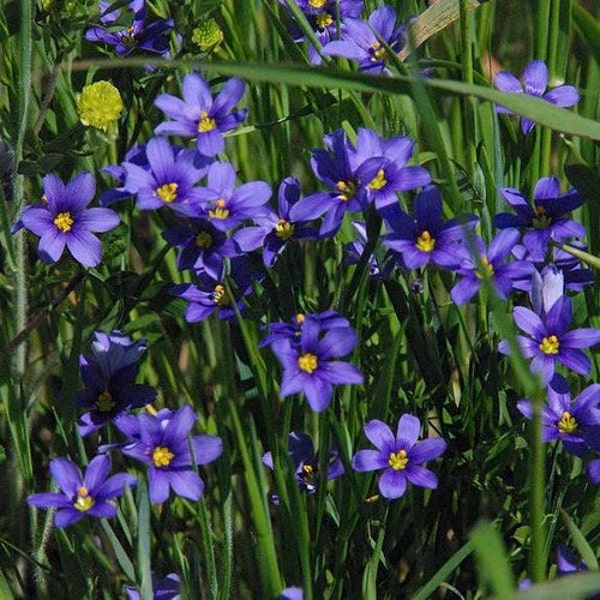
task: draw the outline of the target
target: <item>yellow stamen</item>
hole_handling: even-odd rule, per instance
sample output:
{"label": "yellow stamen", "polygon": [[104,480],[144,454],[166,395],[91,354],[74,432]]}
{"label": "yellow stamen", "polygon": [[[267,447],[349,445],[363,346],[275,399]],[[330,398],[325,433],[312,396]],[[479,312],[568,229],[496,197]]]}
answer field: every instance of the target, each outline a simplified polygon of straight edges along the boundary
{"label": "yellow stamen", "polygon": [[353,181],[338,181],[336,185],[336,189],[341,192],[338,198],[343,201],[348,201],[353,198],[356,194],[357,190],[357,182]]}
{"label": "yellow stamen", "polygon": [[483,279],[491,277],[494,273],[494,269],[486,257],[482,257],[480,261],[480,267],[475,272],[476,277],[479,279]]}
{"label": "yellow stamen", "polygon": [[305,320],[305,315],[301,313],[297,313],[295,317],[297,324],[301,325]]}
{"label": "yellow stamen", "polygon": [[551,354],[553,355],[558,354],[560,344],[558,339],[556,335],[551,335],[547,337],[544,337],[539,345],[540,350],[541,350],[546,354]]}
{"label": "yellow stamen", "polygon": [[209,216],[213,218],[220,219],[226,219],[228,216],[230,211],[226,207],[226,203],[224,199],[220,198],[216,200],[214,209],[209,210]]}
{"label": "yellow stamen", "polygon": [[552,218],[546,214],[546,211],[544,207],[536,204],[535,211],[537,216],[532,219],[532,224],[534,228],[539,229],[545,229],[550,226],[552,222]]}
{"label": "yellow stamen", "polygon": [[383,169],[379,169],[375,177],[368,185],[369,188],[375,190],[379,190],[383,188],[387,184],[387,180],[385,178],[385,173]]}
{"label": "yellow stamen", "polygon": [[224,305],[228,303],[228,299],[225,288],[222,284],[217,284],[214,289],[213,296],[213,300],[216,304],[220,305]]}
{"label": "yellow stamen", "polygon": [[198,234],[195,239],[195,246],[202,248],[210,248],[213,243],[213,239],[209,232],[203,231]]}
{"label": "yellow stamen", "polygon": [[397,471],[405,469],[409,461],[407,454],[405,450],[401,450],[396,453],[391,453],[389,457],[388,464],[392,469]]}
{"label": "yellow stamen", "polygon": [[174,182],[163,185],[156,189],[156,195],[162,200],[167,203],[171,203],[177,199],[177,192],[179,185]]}
{"label": "yellow stamen", "polygon": [[578,428],[578,424],[576,420],[569,412],[565,411],[562,416],[558,423],[558,427],[561,434],[570,434],[574,432]]}
{"label": "yellow stamen", "polygon": [[308,0],[308,4],[312,7],[316,9],[320,9],[324,7],[325,5],[327,0]]}
{"label": "yellow stamen", "polygon": [[292,223],[284,219],[279,219],[277,226],[275,228],[275,233],[277,237],[283,240],[286,240],[293,236],[295,227]]}
{"label": "yellow stamen", "polygon": [[95,403],[97,408],[101,412],[109,412],[115,407],[116,403],[113,399],[111,393],[106,390],[100,393]]}
{"label": "yellow stamen", "polygon": [[60,212],[55,218],[53,222],[56,227],[61,231],[65,233],[71,231],[74,221],[70,212]]}
{"label": "yellow stamen", "polygon": [[317,356],[310,353],[305,353],[298,358],[298,365],[301,370],[311,375],[317,368],[318,364]]}
{"label": "yellow stamen", "polygon": [[316,16],[316,24],[318,28],[323,29],[333,24],[333,16],[325,12]]}
{"label": "yellow stamen", "polygon": [[376,41],[372,43],[373,55],[371,58],[371,62],[375,62],[386,59],[387,54],[386,49],[381,46],[380,42]]}
{"label": "yellow stamen", "polygon": [[89,496],[89,491],[83,485],[78,490],[78,495],[73,505],[74,508],[82,512],[86,512],[94,506],[95,502],[91,496]]}
{"label": "yellow stamen", "polygon": [[432,238],[429,232],[425,229],[418,237],[415,245],[421,251],[429,253],[434,249],[436,242],[435,238]]}
{"label": "yellow stamen", "polygon": [[202,133],[207,132],[216,129],[216,123],[215,119],[210,118],[207,111],[201,111],[199,121],[197,127],[197,132]]}
{"label": "yellow stamen", "polygon": [[167,447],[163,446],[158,446],[154,448],[152,459],[156,467],[167,467],[175,456]]}

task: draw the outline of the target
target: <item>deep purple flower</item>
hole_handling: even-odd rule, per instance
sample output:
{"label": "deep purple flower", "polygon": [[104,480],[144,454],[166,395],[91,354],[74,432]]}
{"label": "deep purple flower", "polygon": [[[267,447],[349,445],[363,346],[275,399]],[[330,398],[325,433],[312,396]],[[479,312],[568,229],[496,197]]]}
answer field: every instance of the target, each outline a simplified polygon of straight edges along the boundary
{"label": "deep purple flower", "polygon": [[[554,302],[550,308],[540,314],[521,306],[515,307],[512,312],[516,324],[527,336],[517,335],[517,342],[525,358],[531,358],[530,370],[541,375],[544,384],[548,384],[553,378],[557,361],[569,369],[583,375],[588,375],[591,371],[591,360],[580,350],[600,343],[600,329],[592,328],[582,328],[570,330],[573,318],[571,300],[566,296],[561,296]],[[502,341],[499,346],[499,351],[504,354],[509,354],[510,350],[506,341]]]}
{"label": "deep purple flower", "polygon": [[494,225],[501,229],[514,227],[528,230],[524,233],[522,243],[531,254],[531,261],[542,262],[546,260],[546,253],[549,241],[563,242],[572,237],[584,237],[585,229],[583,225],[566,217],[567,214],[584,204],[584,199],[574,188],[561,195],[559,181],[554,177],[545,177],[538,180],[533,193],[533,207],[521,192],[513,188],[501,188],[500,193],[517,214],[507,213],[501,213],[496,215],[493,220]]}
{"label": "deep purple flower", "polygon": [[201,216],[209,220],[217,230],[227,231],[241,224],[244,220],[255,218],[267,212],[265,206],[271,195],[271,187],[264,181],[254,181],[245,183],[236,188],[236,175],[235,170],[231,164],[222,162],[213,162],[208,171],[207,186],[199,189],[197,194],[200,199],[202,210]]}
{"label": "deep purple flower", "polygon": [[[543,440],[547,442],[559,439],[563,442],[566,451],[577,456],[581,456],[585,453],[587,446],[587,433],[589,429],[600,425],[600,384],[593,384],[587,387],[572,401],[567,381],[561,375],[555,374],[547,389],[547,401],[542,408]],[[528,419],[533,419],[533,404],[528,400],[521,400],[517,406],[520,412]]]}
{"label": "deep purple flower", "polygon": [[118,474],[108,477],[111,464],[110,457],[106,455],[98,455],[91,460],[83,477],[77,466],[69,459],[60,457],[50,461],[50,472],[61,493],[48,492],[30,495],[27,499],[28,505],[40,508],[58,508],[55,518],[55,526],[62,528],[79,521],[85,515],[108,518],[113,517],[117,514],[117,507],[113,499],[122,495],[126,486],[132,486],[136,484],[136,478],[129,474]]}
{"label": "deep purple flower", "polygon": [[278,257],[282,252],[288,242],[292,240],[309,239],[316,236],[316,231],[312,228],[307,226],[308,221],[293,220],[294,208],[301,199],[301,189],[299,181],[293,177],[288,177],[281,182],[278,192],[278,214],[266,208],[263,213],[253,217],[254,222],[258,225],[243,228],[234,234],[234,239],[241,252],[249,252],[263,246],[263,262],[267,268],[273,267]]}
{"label": "deep purple flower", "polygon": [[[182,284],[174,286],[170,291],[172,295],[180,297],[189,303],[185,310],[185,318],[188,323],[200,322],[216,312],[222,320],[235,318],[235,309],[231,306],[230,297],[230,292],[234,293],[236,297],[248,295],[252,292],[251,282],[254,277],[255,273],[246,257],[239,257],[230,261],[230,277],[235,282],[236,290],[228,289],[229,284],[223,280],[216,280],[204,274],[199,275],[196,284]],[[244,309],[244,304],[240,298],[236,303],[237,308],[241,313]]]}
{"label": "deep purple flower", "polygon": [[[575,573],[588,571],[588,566],[585,560],[581,559],[578,560],[574,552],[567,547],[561,544],[558,549],[557,556],[557,571],[559,576],[567,576]],[[594,593],[585,597],[585,600],[600,600],[600,593]]]}
{"label": "deep purple flower", "polygon": [[132,194],[136,195],[138,206],[143,210],[153,210],[166,206],[185,216],[193,216],[200,212],[199,203],[201,199],[200,188],[194,186],[208,173],[208,161],[198,156],[194,150],[177,151],[165,138],[152,138],[146,146],[147,167],[128,162],[122,163],[126,174],[125,190]]}
{"label": "deep purple flower", "polygon": [[345,213],[368,208],[367,185],[374,180],[384,161],[382,157],[371,158],[365,161],[357,154],[356,149],[349,141],[344,130],[340,129],[324,138],[324,142],[328,149],[317,148],[312,151],[311,165],[316,177],[332,189],[326,192],[317,192],[302,199],[294,206],[291,216],[296,220],[309,221],[325,214],[320,230],[320,236],[333,236],[338,231]]}
{"label": "deep purple flower", "polygon": [[160,54],[164,56],[168,56],[169,42],[167,35],[174,27],[173,19],[159,19],[147,24],[147,8],[145,0],[133,0],[128,3],[127,10],[133,13],[131,25],[120,29],[114,29],[114,25],[121,15],[121,10],[106,12],[113,2],[100,1],[100,20],[103,25],[93,26],[85,32],[85,39],[94,42],[102,42],[114,47],[116,54],[120,56],[126,56],[138,49]]}
{"label": "deep purple flower", "polygon": [[420,431],[419,419],[409,414],[403,414],[399,420],[395,437],[388,425],[378,420],[369,421],[364,427],[365,435],[377,449],[359,450],[352,459],[352,468],[361,472],[385,469],[379,480],[379,488],[382,495],[389,499],[399,498],[405,493],[408,482],[418,486],[436,489],[438,482],[437,476],[431,471],[419,465],[439,457],[446,449],[447,443],[442,438],[429,438],[417,443]]}
{"label": "deep purple flower", "polygon": [[[103,166],[102,171],[106,173],[122,185],[116,187],[108,190],[101,195],[99,199],[99,203],[105,206],[132,197],[132,193],[126,190],[124,184],[126,176],[126,171],[122,164]],[[132,163],[146,170],[150,170],[146,153],[146,148],[145,144],[137,144],[125,154],[124,163]]]}
{"label": "deep purple flower", "polygon": [[381,158],[382,160],[375,176],[367,185],[367,195],[369,202],[374,203],[379,213],[384,217],[386,208],[398,205],[397,193],[413,190],[419,187],[425,186],[431,182],[431,175],[426,169],[417,165],[406,166],[415,148],[415,142],[407,136],[396,136],[386,140],[370,129],[364,128],[358,128],[354,162],[362,164],[370,159]]}
{"label": "deep purple flower", "polygon": [[187,224],[174,226],[163,231],[162,236],[170,245],[180,248],[176,266],[181,270],[193,270],[198,275],[205,274],[216,280],[223,279],[225,259],[237,256],[239,253],[233,240],[227,237],[225,233],[215,228],[211,222],[206,219],[188,219]]}
{"label": "deep purple flower", "polygon": [[155,400],[156,390],[150,386],[135,383],[139,368],[139,359],[146,350],[146,341],[141,339],[134,342],[126,335],[119,331],[114,331],[108,334],[97,330],[92,343],[92,352],[91,356],[81,355],[79,362],[81,374],[86,388],[76,394],[77,407],[89,409],[78,420],[78,430],[81,436],[89,435],[100,428],[109,421],[114,419],[124,411],[144,406]]}
{"label": "deep purple flower", "polygon": [[478,237],[474,241],[477,256],[468,256],[456,271],[464,278],[455,284],[450,293],[452,300],[458,305],[462,305],[468,302],[477,292],[485,280],[489,280],[498,298],[507,299],[511,291],[515,286],[515,281],[529,277],[535,269],[531,262],[520,260],[505,262],[520,237],[518,230],[514,229],[506,229],[497,234],[490,244],[489,248],[486,253],[484,242]]}
{"label": "deep purple flower", "polygon": [[304,597],[302,588],[298,587],[290,587],[283,589],[279,597],[279,600],[303,600]]}
{"label": "deep purple flower", "polygon": [[413,269],[425,266],[431,262],[444,267],[457,267],[469,257],[465,239],[468,235],[473,238],[473,230],[478,221],[474,214],[445,221],[443,217],[442,198],[438,188],[434,186],[429,186],[414,198],[414,217],[403,212],[397,204],[387,209],[385,217],[389,232],[383,239],[383,244],[395,253],[399,253],[406,268]]}
{"label": "deep purple flower", "polygon": [[369,17],[367,24],[359,19],[345,18],[342,40],[332,41],[323,48],[322,54],[340,56],[353,60],[358,61],[360,71],[377,74],[382,72],[389,73],[386,64],[389,58],[386,49],[379,40],[383,39],[395,53],[399,53],[405,45],[407,40],[404,34],[407,24],[396,26],[397,14],[391,6],[384,5],[374,11]]}
{"label": "deep purple flower", "polygon": [[347,327],[337,327],[328,329],[324,332],[318,320],[307,315],[302,323],[299,340],[295,341],[286,336],[272,341],[271,348],[283,367],[280,395],[284,397],[294,394],[304,393],[312,411],[321,412],[329,405],[333,391],[333,384],[359,384],[363,382],[363,376],[355,366],[350,363],[332,360],[336,357],[345,356],[353,350],[359,340],[355,329]]}
{"label": "deep purple flower", "polygon": [[[305,15],[319,42],[323,45],[338,37],[338,14],[341,21],[349,17],[354,18],[359,18],[364,6],[363,0],[295,0],[296,4]],[[311,44],[308,49],[311,64],[321,64],[322,59],[315,47]],[[294,26],[290,32],[295,42],[301,42],[306,39],[302,31],[298,26]],[[278,0],[283,6],[291,13],[287,7],[285,0]]]}
{"label": "deep purple flower", "polygon": [[[152,574],[152,580],[153,600],[177,600],[181,599],[180,588],[181,583],[179,575],[172,573],[161,579],[158,578],[154,572]],[[136,589],[130,586],[125,586],[125,590],[128,600],[141,600],[140,592]]]}
{"label": "deep purple flower", "polygon": [[223,86],[214,100],[210,88],[204,79],[198,73],[190,73],[183,78],[183,100],[168,94],[160,94],[154,104],[173,120],[162,123],[155,128],[155,134],[196,138],[198,153],[211,158],[224,151],[225,145],[223,133],[233,129],[245,120],[248,109],[232,110],[241,99],[245,90],[245,84],[241,79],[235,78],[229,79]]}
{"label": "deep purple flower", "polygon": [[[299,432],[290,432],[288,439],[288,453],[291,459],[295,469],[295,476],[299,487],[308,494],[314,494],[322,481],[319,471],[319,456],[315,453],[312,439],[309,435]],[[332,450],[329,455],[329,463],[327,473],[327,480],[331,480],[340,476],[344,473],[344,468],[342,463],[338,456],[337,451]],[[263,455],[262,461],[269,469],[274,470],[274,465],[272,452],[268,452]]]}
{"label": "deep purple flower", "polygon": [[[221,438],[211,435],[199,435],[188,438],[197,416],[190,405],[186,405],[181,408],[168,414],[154,415],[146,413],[137,416],[139,428],[139,438],[133,435],[133,441],[121,448],[121,452],[148,465],[149,477],[149,496],[152,503],[163,503],[168,499],[171,487],[177,495],[193,500],[199,500],[203,495],[204,483],[193,466],[206,464],[217,459],[222,454],[223,446]],[[115,424],[125,433],[131,435],[131,429],[122,427],[125,422],[117,420]]]}
{"label": "deep purple flower", "polygon": [[[546,92],[549,81],[549,71],[545,63],[540,60],[534,60],[524,70],[521,83],[512,73],[505,71],[498,73],[494,79],[494,86],[499,90],[506,93],[526,94],[541,98],[559,107],[571,107],[579,102],[580,96],[574,87],[569,85],[561,85]],[[531,132],[535,122],[522,116],[521,121],[521,129],[525,135]],[[511,110],[501,106],[496,106],[496,112],[514,114]]]}
{"label": "deep purple flower", "polygon": [[109,231],[119,225],[120,219],[116,212],[107,208],[86,208],[95,195],[95,180],[90,172],[81,172],[68,182],[66,186],[58,176],[50,174],[43,178],[43,205],[30,205],[25,207],[19,223],[13,231],[21,225],[41,237],[38,248],[38,253],[43,263],[50,264],[59,260],[66,245],[75,260],[86,267],[93,267],[100,263],[102,256],[102,245],[93,233]]}
{"label": "deep purple flower", "polygon": [[270,332],[259,342],[259,347],[262,348],[273,343],[274,341],[288,339],[291,343],[300,346],[302,327],[307,317],[314,321],[318,322],[322,332],[336,328],[349,328],[350,324],[348,320],[340,315],[335,310],[329,310],[321,313],[312,313],[308,314],[298,313],[288,322],[284,323],[270,323],[265,328]]}
{"label": "deep purple flower", "polygon": [[[344,245],[344,251],[346,255],[345,264],[352,265],[357,264],[365,250],[366,245],[368,240],[366,226],[364,222],[356,221],[352,221],[352,226],[355,232],[356,236],[355,240],[349,243]],[[381,270],[376,256],[372,254],[367,261],[367,266],[371,277],[378,280],[388,276],[397,261],[389,256],[390,260],[383,259],[384,264]]]}

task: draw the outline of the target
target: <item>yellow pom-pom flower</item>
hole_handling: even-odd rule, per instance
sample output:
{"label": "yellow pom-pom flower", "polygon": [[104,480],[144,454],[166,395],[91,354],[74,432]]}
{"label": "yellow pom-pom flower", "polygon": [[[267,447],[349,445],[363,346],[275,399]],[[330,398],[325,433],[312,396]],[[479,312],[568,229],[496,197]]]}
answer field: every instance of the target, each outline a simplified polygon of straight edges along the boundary
{"label": "yellow pom-pom flower", "polygon": [[117,121],[124,107],[119,91],[109,81],[99,81],[85,86],[80,94],[76,97],[77,108],[81,123],[86,126],[90,126],[101,130],[106,131],[110,124]]}
{"label": "yellow pom-pom flower", "polygon": [[192,41],[197,46],[204,52],[214,52],[223,41],[224,37],[223,32],[214,18],[209,18],[203,22],[193,30]]}

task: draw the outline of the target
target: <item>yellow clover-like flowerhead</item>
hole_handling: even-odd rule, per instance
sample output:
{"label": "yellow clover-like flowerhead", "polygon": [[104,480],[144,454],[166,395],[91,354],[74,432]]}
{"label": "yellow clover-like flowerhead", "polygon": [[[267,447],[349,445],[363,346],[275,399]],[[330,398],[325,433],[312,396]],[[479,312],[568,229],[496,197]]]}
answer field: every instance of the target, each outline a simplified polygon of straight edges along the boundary
{"label": "yellow clover-like flowerhead", "polygon": [[76,97],[77,108],[81,123],[86,126],[90,126],[105,131],[114,122],[118,120],[124,107],[120,94],[116,87],[107,81],[99,81],[85,86],[80,94]]}

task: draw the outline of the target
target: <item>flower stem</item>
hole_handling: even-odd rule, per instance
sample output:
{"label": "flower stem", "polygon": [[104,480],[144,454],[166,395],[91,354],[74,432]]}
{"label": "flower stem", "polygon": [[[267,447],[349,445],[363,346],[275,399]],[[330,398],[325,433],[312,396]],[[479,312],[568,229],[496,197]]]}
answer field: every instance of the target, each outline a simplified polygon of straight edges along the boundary
{"label": "flower stem", "polygon": [[543,395],[538,392],[533,396],[532,443],[532,448],[530,468],[531,544],[530,570],[534,583],[544,581],[546,577],[545,550],[544,506],[545,502],[545,446],[543,441],[542,414]]}

